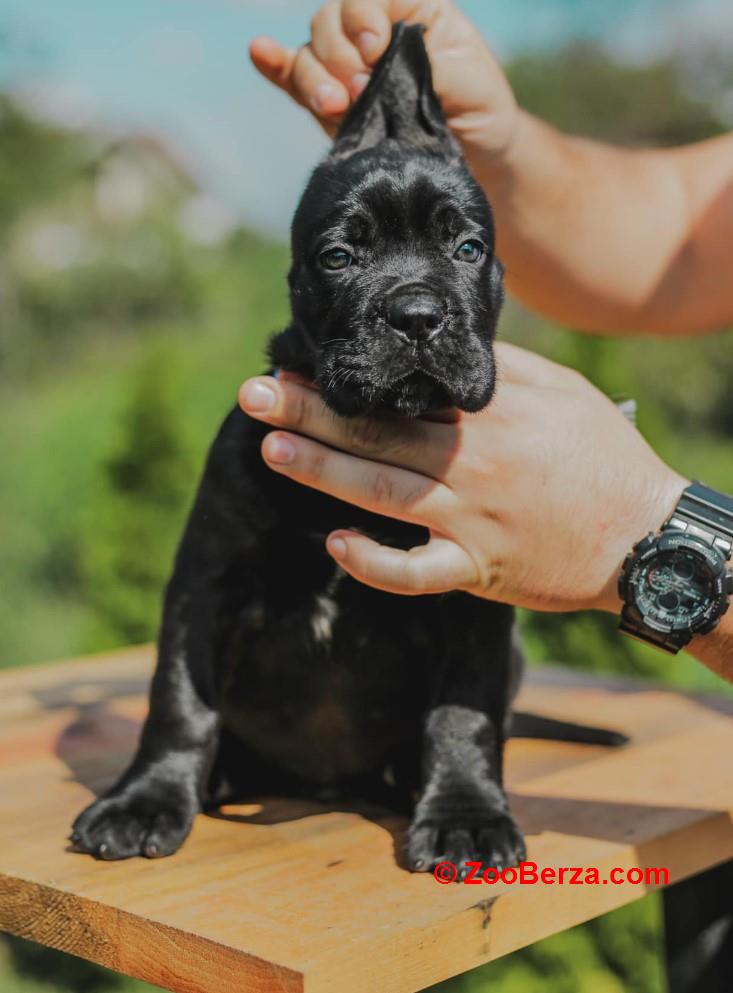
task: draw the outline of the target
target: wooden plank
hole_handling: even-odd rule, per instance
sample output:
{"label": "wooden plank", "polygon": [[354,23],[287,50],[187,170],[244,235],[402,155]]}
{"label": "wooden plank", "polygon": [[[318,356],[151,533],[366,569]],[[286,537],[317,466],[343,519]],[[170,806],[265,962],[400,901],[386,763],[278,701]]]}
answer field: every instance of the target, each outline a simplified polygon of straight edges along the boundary
{"label": "wooden plank", "polygon": [[[346,988],[352,993],[410,993],[642,896],[646,888],[632,885],[440,885],[430,876],[408,874],[396,862],[406,827],[401,819],[371,807],[339,807],[265,797],[225,810],[220,817],[199,817],[184,849],[170,860],[104,863],[64,850],[71,819],[96,791],[112,782],[132,752],[145,710],[144,693],[152,666],[152,649],[144,648],[0,674],[0,928],[183,993],[292,993],[327,993]],[[733,856],[733,781],[726,760],[733,750],[733,724],[724,704],[627,684],[568,684],[543,677],[522,690],[522,708],[625,730],[634,740],[625,749],[613,751],[569,744],[514,741],[509,745],[507,775],[514,809],[528,837],[529,857],[542,866],[597,866],[603,878],[613,866],[666,866],[672,882]]]}

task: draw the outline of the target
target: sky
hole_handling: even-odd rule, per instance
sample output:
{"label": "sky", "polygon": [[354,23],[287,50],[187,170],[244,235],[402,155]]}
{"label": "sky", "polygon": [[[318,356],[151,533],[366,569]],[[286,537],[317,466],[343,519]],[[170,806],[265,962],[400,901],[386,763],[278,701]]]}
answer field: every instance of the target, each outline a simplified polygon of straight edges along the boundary
{"label": "sky", "polygon": [[[282,237],[303,183],[325,148],[325,138],[307,114],[259,77],[249,63],[246,44],[257,34],[269,34],[293,46],[303,41],[318,0],[103,0],[0,0],[0,88],[13,90],[44,114],[78,127],[93,127],[111,131],[153,132],[162,136],[205,188],[213,191],[223,204],[246,223]],[[473,18],[500,57],[533,47],[562,44],[572,38],[595,37],[630,58],[644,58],[704,35],[733,31],[732,0],[483,0],[464,0],[458,5]]]}

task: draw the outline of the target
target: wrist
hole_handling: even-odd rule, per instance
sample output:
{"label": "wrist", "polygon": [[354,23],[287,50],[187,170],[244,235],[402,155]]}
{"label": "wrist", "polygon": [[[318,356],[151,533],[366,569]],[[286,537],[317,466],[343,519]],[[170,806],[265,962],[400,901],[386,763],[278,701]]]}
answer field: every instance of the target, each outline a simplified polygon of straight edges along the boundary
{"label": "wrist", "polygon": [[690,655],[704,664],[717,675],[733,684],[733,610],[723,616],[719,625],[711,634],[703,636],[695,636],[685,650]]}
{"label": "wrist", "polygon": [[627,506],[618,510],[619,527],[607,550],[606,580],[591,608],[618,615],[621,610],[623,603],[618,591],[618,582],[626,558],[636,544],[649,534],[657,534],[673,512],[685,488],[690,485],[690,481],[665,465],[660,464],[659,472],[647,481],[642,493],[633,494]]}

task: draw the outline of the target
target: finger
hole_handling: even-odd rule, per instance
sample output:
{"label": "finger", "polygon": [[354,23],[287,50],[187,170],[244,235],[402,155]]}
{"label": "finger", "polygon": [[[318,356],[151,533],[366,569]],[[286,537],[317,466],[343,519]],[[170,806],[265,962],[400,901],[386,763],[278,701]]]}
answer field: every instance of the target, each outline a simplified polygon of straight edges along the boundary
{"label": "finger", "polygon": [[344,34],[341,21],[341,5],[337,2],[324,5],[318,10],[311,21],[311,45],[313,53],[331,75],[344,84],[353,98],[357,97],[369,81],[369,72],[358,50]]}
{"label": "finger", "polygon": [[251,60],[260,73],[271,82],[291,94],[291,78],[297,50],[285,47],[275,40],[265,35],[252,40],[249,50]]}
{"label": "finger", "polygon": [[361,54],[367,65],[373,66],[388,46],[391,37],[392,23],[399,20],[416,21],[429,25],[436,16],[435,11],[437,4],[431,0],[423,0],[417,3],[412,0],[344,0],[341,10],[342,25],[346,36],[351,39]]}
{"label": "finger", "polygon": [[456,505],[456,499],[447,487],[431,479],[408,470],[375,462],[338,451],[306,438],[281,432],[271,432],[262,442],[262,455],[268,467],[296,481],[359,507],[393,518],[430,527],[443,526]]}
{"label": "finger", "polygon": [[436,21],[446,6],[444,0],[344,0],[341,11],[342,23],[345,34],[353,41],[367,64],[373,66],[388,46],[391,36],[392,24],[397,21],[424,24],[428,29]]}
{"label": "finger", "polygon": [[345,86],[340,81],[330,74],[314,54],[309,44],[299,49],[294,62],[292,73],[292,83],[293,93],[298,100],[313,110],[318,116],[327,118],[342,115],[349,106],[350,96]]}
{"label": "finger", "polygon": [[401,418],[343,418],[335,416],[316,391],[298,383],[263,376],[246,381],[240,390],[239,401],[245,413],[266,423],[303,434],[346,452],[371,458],[399,467],[410,469],[435,479],[443,479],[458,447],[460,428],[451,425]]}
{"label": "finger", "polygon": [[506,342],[499,342],[495,346],[498,376],[499,380],[516,384],[544,388],[567,388],[579,380],[578,374],[574,371],[532,352]]}
{"label": "finger", "polygon": [[445,592],[456,589],[471,589],[479,583],[478,569],[469,555],[456,543],[446,538],[433,536],[427,544],[406,551],[385,546],[361,534],[345,531],[335,531],[328,536],[326,548],[343,570],[362,583],[388,592],[409,595]]}

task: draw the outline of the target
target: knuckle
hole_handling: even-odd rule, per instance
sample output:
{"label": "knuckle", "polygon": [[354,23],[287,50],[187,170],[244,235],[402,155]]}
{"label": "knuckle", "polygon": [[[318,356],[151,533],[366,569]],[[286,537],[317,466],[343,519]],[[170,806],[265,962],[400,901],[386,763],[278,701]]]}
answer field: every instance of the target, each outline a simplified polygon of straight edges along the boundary
{"label": "knuckle", "polygon": [[388,470],[378,469],[375,473],[371,482],[371,490],[374,501],[378,504],[391,504],[394,493],[394,485]]}
{"label": "knuckle", "polygon": [[328,14],[327,7],[331,5],[324,5],[315,12],[311,18],[309,24],[311,35],[312,36],[318,33],[322,25],[325,25],[325,20]]}
{"label": "knuckle", "polygon": [[405,507],[415,507],[426,496],[426,486],[422,484],[417,484],[407,490],[406,490],[401,499],[401,504]]}
{"label": "knuckle", "polygon": [[306,46],[301,46],[297,52],[293,63],[292,74],[292,79],[297,86],[302,86],[307,66],[308,52]]}
{"label": "knuckle", "polygon": [[383,7],[383,3],[379,2],[375,4],[372,0],[366,4],[363,0],[343,0],[342,9],[342,18],[345,28],[349,34],[355,35],[361,30],[367,27],[371,20],[373,20],[373,8],[376,7],[378,11]]}
{"label": "knuckle", "polygon": [[308,462],[308,471],[309,477],[316,481],[321,480],[325,473],[327,457],[327,453],[319,447],[314,450]]}
{"label": "knuckle", "polygon": [[287,415],[288,422],[295,430],[303,430],[306,426],[309,420],[309,412],[308,397],[300,390],[291,403]]}

